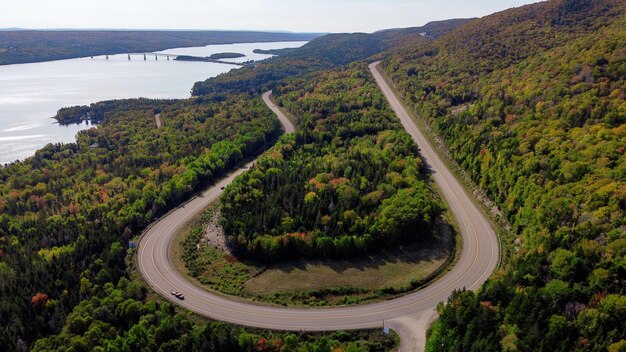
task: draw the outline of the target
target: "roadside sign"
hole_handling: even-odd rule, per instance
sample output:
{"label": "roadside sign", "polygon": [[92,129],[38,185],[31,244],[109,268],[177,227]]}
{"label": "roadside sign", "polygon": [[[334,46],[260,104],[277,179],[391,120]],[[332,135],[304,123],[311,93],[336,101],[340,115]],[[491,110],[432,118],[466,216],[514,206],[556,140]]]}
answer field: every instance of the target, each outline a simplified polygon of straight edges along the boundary
{"label": "roadside sign", "polygon": [[137,243],[133,241],[129,241],[128,245],[130,249],[135,250],[137,247]]}
{"label": "roadside sign", "polygon": [[385,334],[389,334],[390,332],[390,331],[389,327],[385,326],[383,328],[383,333]]}

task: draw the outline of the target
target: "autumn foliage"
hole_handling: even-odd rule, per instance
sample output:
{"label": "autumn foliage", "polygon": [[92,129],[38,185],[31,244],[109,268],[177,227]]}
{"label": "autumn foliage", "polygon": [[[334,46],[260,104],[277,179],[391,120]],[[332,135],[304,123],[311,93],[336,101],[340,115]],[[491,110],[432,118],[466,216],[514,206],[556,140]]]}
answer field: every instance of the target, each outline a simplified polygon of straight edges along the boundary
{"label": "autumn foliage", "polygon": [[46,303],[48,300],[48,295],[44,293],[38,292],[31,299],[31,303],[34,307],[39,308],[43,307]]}

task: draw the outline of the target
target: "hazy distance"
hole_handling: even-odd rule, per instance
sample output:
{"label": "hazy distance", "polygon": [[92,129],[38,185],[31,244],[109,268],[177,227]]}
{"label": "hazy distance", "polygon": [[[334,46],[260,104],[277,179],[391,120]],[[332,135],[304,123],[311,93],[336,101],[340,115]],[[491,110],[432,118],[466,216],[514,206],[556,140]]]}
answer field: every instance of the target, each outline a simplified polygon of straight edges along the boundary
{"label": "hazy distance", "polygon": [[58,28],[113,28],[136,29],[172,29],[281,30],[301,32],[370,32],[382,29],[401,27],[420,26],[430,21],[457,18],[479,17],[509,8],[535,2],[531,0],[477,0],[473,1],[455,0],[334,0],[303,1],[283,0],[185,0],[178,1],[164,0],[113,0],[105,1],[63,0],[51,1],[29,0],[19,1],[1,0],[0,22],[4,28],[16,27],[37,29]]}

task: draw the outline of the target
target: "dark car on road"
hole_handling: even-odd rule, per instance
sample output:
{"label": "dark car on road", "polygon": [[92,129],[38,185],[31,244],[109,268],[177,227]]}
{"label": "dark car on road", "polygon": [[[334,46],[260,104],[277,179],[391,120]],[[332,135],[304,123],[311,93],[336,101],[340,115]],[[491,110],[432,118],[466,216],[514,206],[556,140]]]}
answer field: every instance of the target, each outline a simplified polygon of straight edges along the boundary
{"label": "dark car on road", "polygon": [[175,291],[171,291],[171,294],[181,300],[184,300],[184,295],[182,293]]}

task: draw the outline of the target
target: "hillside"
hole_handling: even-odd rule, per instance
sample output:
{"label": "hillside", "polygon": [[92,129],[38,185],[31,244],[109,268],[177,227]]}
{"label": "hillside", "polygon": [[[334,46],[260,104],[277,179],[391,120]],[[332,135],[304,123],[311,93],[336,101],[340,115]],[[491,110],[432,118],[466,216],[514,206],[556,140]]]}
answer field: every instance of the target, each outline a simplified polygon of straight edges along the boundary
{"label": "hillside", "polygon": [[300,48],[285,55],[286,57],[294,59],[316,59],[324,61],[332,65],[341,65],[365,59],[394,47],[407,44],[409,42],[415,45],[427,42],[453,30],[464,23],[470,22],[474,19],[454,19],[450,20],[431,22],[423,26],[400,29],[384,30],[369,34],[361,33],[328,34],[315,39]]}
{"label": "hillside", "polygon": [[297,59],[317,59],[322,60],[331,65],[341,65],[360,60],[385,50],[389,47],[381,39],[374,35],[362,33],[352,33],[350,34],[329,34],[312,41],[302,46],[299,50],[293,51],[285,55],[286,58]]}
{"label": "hillside", "polygon": [[307,41],[322,35],[311,33],[281,33],[238,31],[141,31],[57,30],[53,31],[37,30],[8,30],[0,32],[0,65],[47,61],[99,55],[139,52],[153,52],[170,48],[200,46],[216,44],[286,41]]}
{"label": "hillside", "polygon": [[478,293],[460,292],[450,298],[447,306],[438,308],[441,318],[435,325],[428,346],[429,351],[557,351],[622,349],[625,343],[626,304],[624,263],[626,231],[626,3],[618,1],[561,1],[543,2],[505,11],[471,22],[424,46],[403,49],[384,60],[384,67],[408,105],[442,137],[452,156],[497,204],[512,227],[511,233],[504,236],[506,254],[504,265]]}
{"label": "hillside", "polygon": [[469,18],[465,19],[453,19],[438,21],[432,21],[420,27],[415,27],[392,29],[383,30],[374,33],[374,35],[384,41],[392,47],[412,45],[419,43],[420,37],[424,37],[432,39],[436,39],[448,33],[457,27],[475,20],[475,18]]}

